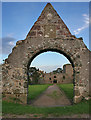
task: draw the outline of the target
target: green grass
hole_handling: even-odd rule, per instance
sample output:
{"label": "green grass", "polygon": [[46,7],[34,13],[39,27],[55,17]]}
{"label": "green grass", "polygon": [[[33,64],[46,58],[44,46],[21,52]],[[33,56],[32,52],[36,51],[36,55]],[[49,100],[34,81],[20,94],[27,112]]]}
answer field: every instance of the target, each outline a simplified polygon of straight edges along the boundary
{"label": "green grass", "polygon": [[59,88],[61,88],[65,93],[68,98],[72,100],[73,98],[73,84],[58,84]]}
{"label": "green grass", "polygon": [[29,85],[28,92],[28,102],[31,100],[33,100],[37,97],[48,88],[49,84],[44,84],[46,85]]}
{"label": "green grass", "polygon": [[[38,114],[36,115],[42,114],[42,115],[47,117],[49,115],[56,116],[54,117],[65,115],[81,114],[89,114],[89,101],[91,105],[91,100],[87,101],[83,100],[83,101],[77,104],[74,104],[70,106],[54,107],[36,107],[29,105],[24,105],[16,103],[14,103],[3,101],[2,105],[4,106],[2,108],[3,114],[13,114],[18,115],[31,114],[35,114],[33,115]],[[50,85],[36,85],[32,86],[32,84],[29,88],[30,96],[29,96],[32,100],[37,97],[40,93],[44,91],[44,89],[45,89]],[[69,97],[70,98],[72,98],[73,94],[72,95],[73,88],[71,84],[66,84],[68,85],[64,84],[66,85],[57,85],[62,88],[60,89],[63,89]]]}
{"label": "green grass", "polygon": [[[89,101],[82,101],[81,103],[72,105],[73,106],[58,107],[45,107],[43,108],[39,107],[35,107],[28,105],[23,105],[16,103],[12,103],[4,101],[3,102],[3,106],[2,108],[3,114],[15,114],[19,115],[23,114],[21,115],[28,114],[41,114],[46,115],[50,114],[55,116],[55,115],[59,116],[64,115],[81,114],[89,114]],[[91,104],[91,99],[90,102]]]}

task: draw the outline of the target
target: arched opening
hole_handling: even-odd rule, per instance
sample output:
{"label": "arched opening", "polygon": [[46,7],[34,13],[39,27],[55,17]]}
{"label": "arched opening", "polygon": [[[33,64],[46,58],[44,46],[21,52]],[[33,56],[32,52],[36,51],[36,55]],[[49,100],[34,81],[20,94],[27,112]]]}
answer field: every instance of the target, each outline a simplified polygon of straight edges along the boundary
{"label": "arched opening", "polygon": [[[68,55],[62,51],[55,49],[45,49],[47,50],[43,50],[39,52],[34,55],[33,56],[29,61],[28,64],[27,69],[28,67],[27,75],[28,73],[28,85],[31,84],[29,85],[38,84],[46,84],[46,82],[44,83],[45,82],[42,83],[38,82],[38,78],[37,80],[38,75],[37,72],[34,72],[35,71],[39,71],[39,68],[35,69],[35,68],[33,65],[31,68],[31,64],[34,59],[39,55],[43,53],[51,51],[52,52],[56,52],[60,54],[60,55],[64,55],[69,61],[72,67],[73,72],[72,77],[72,81],[71,79],[73,86],[74,87],[75,85],[75,75],[74,64],[69,55]],[[65,66],[64,64],[63,69],[59,68],[58,67],[57,72],[55,75],[55,70],[52,72],[49,72],[47,76],[47,80],[46,81],[48,80],[49,84],[54,84],[52,83],[56,84],[54,83],[58,84],[62,83],[60,84],[66,84],[66,82],[65,82],[67,78],[71,78],[66,74],[65,75],[66,71],[70,70],[69,69],[69,63],[68,66]],[[36,81],[34,82],[32,78],[30,83],[29,79],[30,81],[30,76],[34,75],[33,74],[33,71],[36,75],[36,78],[35,76]],[[42,82],[44,80],[46,75],[44,75],[48,73],[44,72],[46,73],[42,75],[42,79],[43,77]],[[58,73],[60,73],[62,77],[60,77]],[[73,87],[73,95],[74,93],[74,89]],[[73,104],[73,99],[71,101]],[[60,82],[57,80],[60,79]],[[69,72],[68,72],[69,74],[71,73]],[[58,75],[59,77],[60,78],[57,77]],[[29,104],[29,99],[28,102]],[[52,75],[53,72],[53,76]],[[30,72],[32,73],[29,73]]]}
{"label": "arched opening", "polygon": [[54,79],[53,83],[57,83],[57,81],[58,80]]}

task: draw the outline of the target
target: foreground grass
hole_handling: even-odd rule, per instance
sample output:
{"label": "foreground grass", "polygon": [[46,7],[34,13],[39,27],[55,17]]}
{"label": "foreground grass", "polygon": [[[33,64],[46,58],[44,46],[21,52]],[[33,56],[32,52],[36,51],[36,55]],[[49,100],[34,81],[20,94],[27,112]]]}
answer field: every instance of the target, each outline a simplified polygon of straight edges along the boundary
{"label": "foreground grass", "polygon": [[74,95],[73,94],[73,86],[74,88],[73,84],[58,84],[59,88],[61,88],[65,93],[67,97],[71,100],[72,100]]}
{"label": "foreground grass", "polygon": [[[32,114],[42,114],[44,116],[52,115],[53,116],[57,116],[55,117],[65,115],[84,114],[89,114],[89,101],[91,104],[91,100],[87,101],[84,100],[80,103],[69,106],[57,107],[36,107],[29,105],[22,105],[17,103],[13,103],[4,101],[3,102],[2,106],[3,104],[2,110],[3,114],[13,114],[17,115]],[[33,85],[29,86],[29,92],[32,93],[28,95],[30,95],[29,97],[33,100],[38,95],[46,89],[49,85],[36,85],[32,86]],[[73,97],[73,88],[71,84],[66,84],[68,85],[64,84],[66,85],[57,85],[62,88],[60,89],[63,89],[68,97],[71,98]]]}
{"label": "foreground grass", "polygon": [[[89,114],[89,101],[82,101],[81,103],[72,105],[73,106],[58,107],[45,107],[43,108],[39,107],[35,107],[28,105],[24,105],[12,103],[4,101],[3,102],[3,106],[2,108],[3,114],[14,114],[18,115],[31,114],[37,114],[48,115],[50,114],[56,116],[66,115],[81,114]],[[90,102],[91,104],[91,99]]]}
{"label": "foreground grass", "polygon": [[44,84],[46,85],[29,85],[28,88],[28,102],[31,100],[33,100],[37,97],[48,88],[49,84]]}

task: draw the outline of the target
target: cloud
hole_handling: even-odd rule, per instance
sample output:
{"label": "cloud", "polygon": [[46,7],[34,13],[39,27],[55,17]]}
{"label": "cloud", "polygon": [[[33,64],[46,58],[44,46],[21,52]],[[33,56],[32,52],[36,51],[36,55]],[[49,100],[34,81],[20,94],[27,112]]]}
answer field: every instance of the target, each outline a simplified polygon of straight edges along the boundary
{"label": "cloud", "polygon": [[91,18],[89,21],[89,15],[85,14],[81,15],[83,16],[83,20],[84,22],[83,26],[79,28],[76,30],[74,30],[75,35],[78,34],[83,30],[89,27],[89,23],[91,23]]}
{"label": "cloud", "polygon": [[7,37],[12,38],[14,35],[14,33],[9,33],[8,32]]}
{"label": "cloud", "polygon": [[15,44],[15,40],[17,40],[11,36],[5,36],[7,37],[3,37],[2,40],[2,54],[9,54],[10,53],[12,48],[13,48]]}
{"label": "cloud", "polygon": [[8,44],[11,46],[14,46],[14,42],[10,41]]}
{"label": "cloud", "polygon": [[[53,71],[54,70],[58,69],[56,68],[61,68],[63,66],[61,65],[51,65],[47,66],[37,66],[35,67],[37,68],[38,68],[43,71],[48,73]],[[30,67],[34,67],[36,66],[33,66]]]}

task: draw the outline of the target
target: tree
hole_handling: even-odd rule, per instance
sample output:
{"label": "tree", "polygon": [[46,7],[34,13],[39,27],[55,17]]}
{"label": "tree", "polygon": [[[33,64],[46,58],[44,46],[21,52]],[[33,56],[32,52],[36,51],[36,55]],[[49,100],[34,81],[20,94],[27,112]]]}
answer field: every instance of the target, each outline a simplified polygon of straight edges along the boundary
{"label": "tree", "polygon": [[40,76],[39,69],[36,69],[36,67],[30,67],[29,70],[29,84],[38,84],[38,82],[40,78]]}
{"label": "tree", "polygon": [[56,73],[62,73],[63,71],[63,69],[62,68],[58,68],[52,72],[55,74]]}

